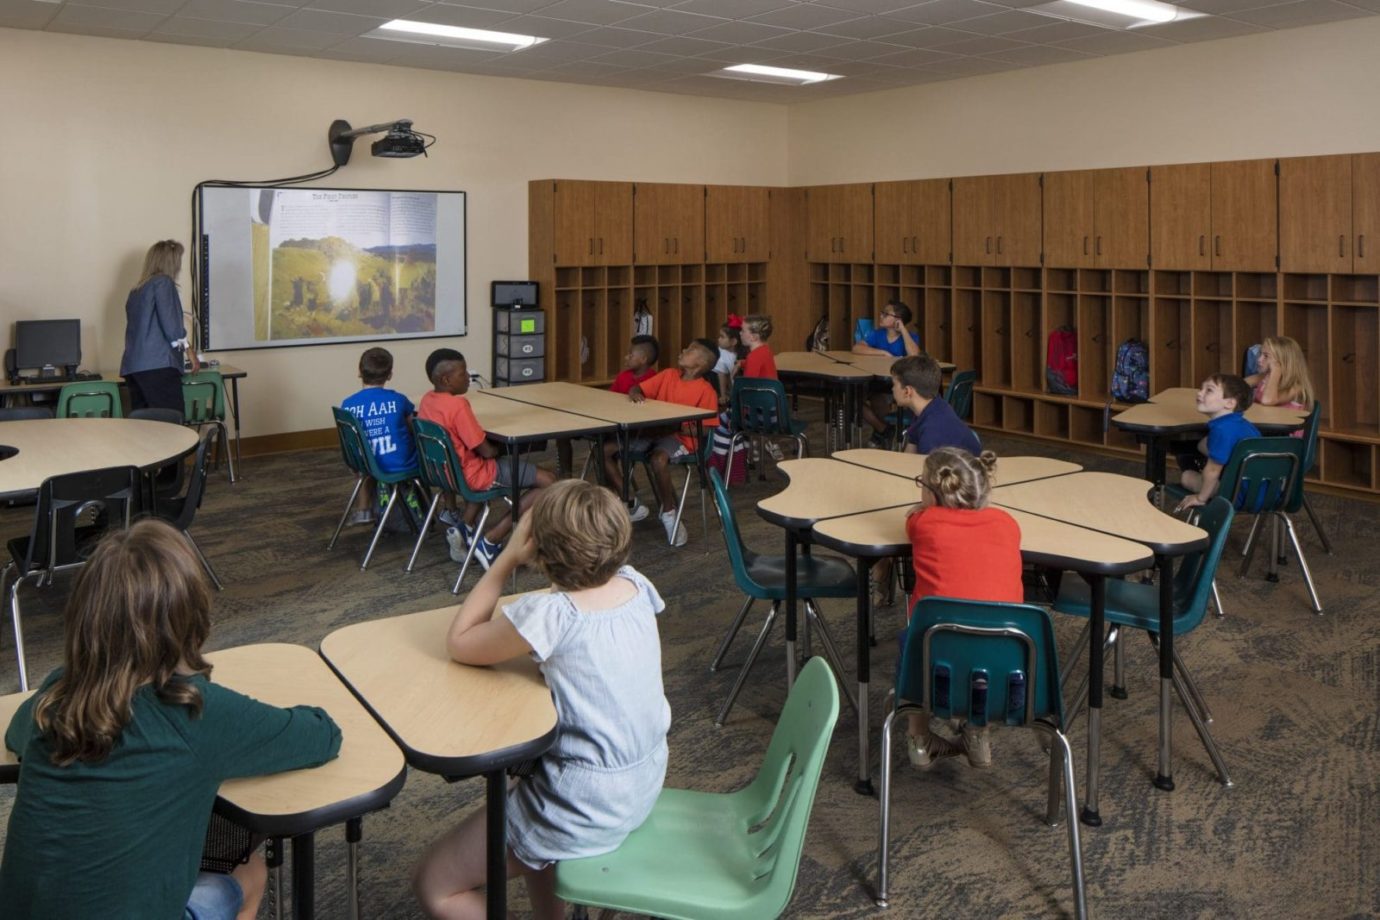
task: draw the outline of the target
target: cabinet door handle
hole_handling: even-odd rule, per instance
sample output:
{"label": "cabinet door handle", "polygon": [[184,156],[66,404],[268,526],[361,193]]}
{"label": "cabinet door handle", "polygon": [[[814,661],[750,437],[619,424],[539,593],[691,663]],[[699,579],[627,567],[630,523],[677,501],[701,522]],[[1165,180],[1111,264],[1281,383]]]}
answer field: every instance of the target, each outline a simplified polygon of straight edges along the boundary
{"label": "cabinet door handle", "polygon": [[1362,234],[1358,238],[1358,245],[1356,254],[1358,258],[1365,258],[1364,244],[1366,235]]}
{"label": "cabinet door handle", "polygon": [[911,254],[917,254],[918,250],[918,238],[915,236],[911,236]]}
{"label": "cabinet door handle", "polygon": [[1085,256],[1089,255],[1089,237],[1084,235],[1083,240],[1083,255]]}
{"label": "cabinet door handle", "polygon": [[1339,249],[1338,254],[1339,258],[1343,258],[1345,254],[1344,243],[1345,245],[1345,239],[1344,235],[1339,235]]}
{"label": "cabinet door handle", "polygon": [[1002,254],[1003,244],[1003,236],[999,235],[997,237],[997,254]]}
{"label": "cabinet door handle", "polygon": [[678,255],[679,249],[679,238],[673,238],[674,244],[673,249],[673,253]]}
{"label": "cabinet door handle", "polygon": [[669,238],[663,238],[663,254],[669,254],[670,248]]}
{"label": "cabinet door handle", "polygon": [[991,254],[992,250],[992,237],[988,236],[985,242],[985,250],[986,254]]}
{"label": "cabinet door handle", "polygon": [[1216,235],[1214,238],[1214,257],[1221,257],[1221,235]]}
{"label": "cabinet door handle", "polygon": [[1200,235],[1199,242],[1199,253],[1200,257],[1206,255],[1205,246],[1205,235]]}
{"label": "cabinet door handle", "polygon": [[1095,255],[1100,257],[1102,254],[1102,238],[1100,235],[1096,237],[1095,248]]}
{"label": "cabinet door handle", "polygon": [[594,253],[594,238],[589,238],[589,252],[588,254],[592,256]]}
{"label": "cabinet door handle", "polygon": [[840,236],[839,241],[839,252],[843,254],[846,250],[846,238]]}
{"label": "cabinet door handle", "polygon": [[599,240],[599,254],[603,256],[604,248],[604,238],[600,237]]}

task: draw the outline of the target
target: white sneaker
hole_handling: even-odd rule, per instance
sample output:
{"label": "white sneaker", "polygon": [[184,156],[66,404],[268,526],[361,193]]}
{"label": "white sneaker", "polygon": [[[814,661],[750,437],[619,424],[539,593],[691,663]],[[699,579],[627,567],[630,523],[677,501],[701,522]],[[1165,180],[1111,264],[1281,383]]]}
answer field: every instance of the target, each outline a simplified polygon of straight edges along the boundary
{"label": "white sneaker", "polygon": [[908,758],[912,765],[921,770],[929,770],[939,759],[953,757],[963,752],[963,748],[957,743],[932,732],[927,735],[923,743],[915,736],[907,735],[907,748]]}
{"label": "white sneaker", "polygon": [[635,497],[627,504],[630,520],[635,523],[646,519],[650,513],[649,509]]}
{"label": "white sneaker", "polygon": [[673,547],[682,547],[688,543],[688,533],[683,523],[677,523],[676,518],[676,512],[673,510],[659,514],[661,522],[666,530],[668,541]]}
{"label": "white sneaker", "polygon": [[963,748],[966,754],[970,766],[976,768],[989,768],[992,764],[992,758],[989,726],[978,727],[965,723],[961,730]]}
{"label": "white sneaker", "polygon": [[766,440],[765,445],[766,450],[775,462],[780,462],[785,458],[781,449],[773,440]]}
{"label": "white sneaker", "polygon": [[465,560],[470,540],[467,526],[462,523],[460,525],[447,528],[446,533],[446,540],[448,544],[450,557],[454,562],[461,563]]}

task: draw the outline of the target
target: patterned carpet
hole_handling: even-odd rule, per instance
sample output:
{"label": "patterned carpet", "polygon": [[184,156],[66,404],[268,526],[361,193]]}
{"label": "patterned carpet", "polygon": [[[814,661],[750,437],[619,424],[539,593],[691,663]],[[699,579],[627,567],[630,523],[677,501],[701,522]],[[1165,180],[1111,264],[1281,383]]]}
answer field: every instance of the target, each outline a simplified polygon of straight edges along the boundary
{"label": "patterned carpet", "polygon": [[[1128,701],[1106,700],[1100,827],[1083,833],[1091,911],[1100,918],[1273,917],[1359,918],[1380,916],[1380,563],[1380,505],[1317,495],[1314,501],[1337,552],[1327,557],[1305,519],[1298,521],[1327,615],[1312,615],[1297,567],[1291,560],[1277,585],[1263,580],[1264,558],[1246,580],[1234,574],[1245,526],[1236,528],[1219,582],[1228,617],[1210,620],[1179,644],[1216,717],[1213,728],[1236,785],[1223,788],[1181,708],[1175,720],[1175,792],[1153,790],[1156,726],[1154,653],[1143,638],[1128,645]],[[362,528],[348,529],[334,553],[324,548],[352,482],[333,450],[250,459],[235,487],[215,478],[193,531],[227,586],[217,599],[211,648],[274,640],[315,646],[323,635],[353,622],[450,604],[454,570],[439,536],[430,541],[413,575],[402,574],[410,539],[386,537],[369,572],[357,569],[368,536]],[[996,733],[994,768],[975,772],[961,760],[944,761],[925,776],[898,767],[893,800],[892,917],[1037,917],[1073,913],[1065,831],[1043,825],[1044,759],[1033,733],[1005,729]],[[670,606],[661,619],[667,694],[674,712],[668,784],[713,791],[733,790],[753,775],[785,697],[780,633],[767,649],[724,729],[712,722],[765,611],[757,609],[719,674],[706,671],[715,644],[740,605],[719,534],[705,536],[692,509],[688,547],[670,550],[655,519],[638,525],[633,562],[657,584]],[[872,917],[878,802],[854,794],[856,721],[845,710],[824,772],[789,917]],[[453,784],[414,770],[391,808],[366,818],[361,872],[365,916],[376,918],[420,917],[408,887],[409,872],[425,845],[481,798],[479,780]],[[31,673],[41,676],[59,662],[62,587],[25,593],[25,623]],[[343,830],[331,827],[318,835],[318,916],[345,917]],[[780,487],[773,474],[732,493],[749,544],[772,552],[781,533],[752,512],[755,501]],[[1098,469],[1137,474],[1140,464],[1066,450],[1056,444],[988,438],[998,453],[1055,455]],[[894,663],[893,647],[885,642],[873,652],[872,725],[879,726]],[[852,613],[835,601],[824,610],[851,662]],[[27,530],[30,508],[0,510],[0,538]],[[900,605],[880,611],[877,635],[894,634],[903,617]],[[6,633],[0,658],[4,686],[13,690],[12,645]],[[1081,789],[1085,727],[1081,720],[1071,733]],[[1064,648],[1071,646],[1080,623],[1055,618]],[[14,789],[0,789],[0,818],[7,821]],[[516,882],[509,900],[520,912],[526,901]],[[523,574],[520,588],[538,587],[536,575]]]}

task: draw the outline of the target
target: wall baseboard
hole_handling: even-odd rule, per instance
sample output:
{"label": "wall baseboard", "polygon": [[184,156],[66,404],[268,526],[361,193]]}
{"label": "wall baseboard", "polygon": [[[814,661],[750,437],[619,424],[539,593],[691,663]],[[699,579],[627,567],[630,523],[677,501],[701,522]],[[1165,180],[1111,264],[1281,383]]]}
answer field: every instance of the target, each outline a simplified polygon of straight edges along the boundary
{"label": "wall baseboard", "polygon": [[244,438],[241,447],[243,455],[247,457],[260,456],[286,452],[333,447],[339,445],[334,427],[296,432],[288,432],[262,436]]}

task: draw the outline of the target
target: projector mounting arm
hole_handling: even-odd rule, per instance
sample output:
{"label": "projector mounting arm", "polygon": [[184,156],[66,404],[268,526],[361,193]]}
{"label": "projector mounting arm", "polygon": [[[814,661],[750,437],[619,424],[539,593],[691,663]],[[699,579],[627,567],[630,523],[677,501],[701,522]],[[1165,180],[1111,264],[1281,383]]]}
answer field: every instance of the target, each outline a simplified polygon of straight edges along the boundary
{"label": "projector mounting arm", "polygon": [[328,130],[328,140],[333,162],[337,167],[345,165],[349,162],[353,142],[356,138],[371,134],[386,132],[413,135],[412,120],[404,119],[357,128],[351,128],[349,122],[342,119],[338,119],[332,122]]}

